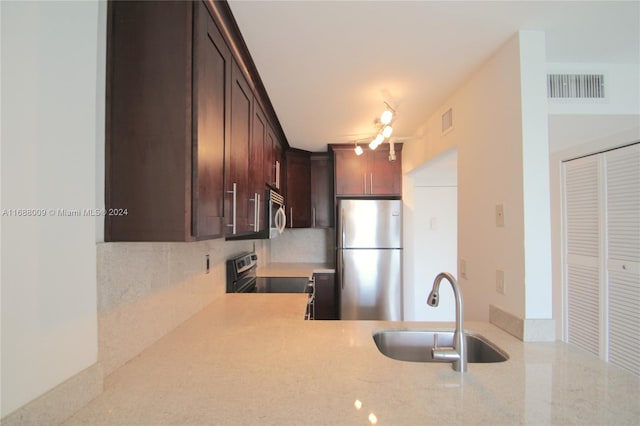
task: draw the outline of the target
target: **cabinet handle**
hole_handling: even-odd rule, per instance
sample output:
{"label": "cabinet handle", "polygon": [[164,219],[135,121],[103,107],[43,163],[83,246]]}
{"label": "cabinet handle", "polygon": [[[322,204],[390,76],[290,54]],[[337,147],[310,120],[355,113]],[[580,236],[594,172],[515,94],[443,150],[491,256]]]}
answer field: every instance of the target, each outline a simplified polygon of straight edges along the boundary
{"label": "cabinet handle", "polygon": [[290,207],[290,228],[293,228],[293,218],[292,207]]}
{"label": "cabinet handle", "polygon": [[363,191],[366,195],[366,173],[363,173],[363,183],[364,181],[363,187]]}
{"label": "cabinet handle", "polygon": [[370,194],[373,194],[373,173],[371,173],[370,176]]}
{"label": "cabinet handle", "polygon": [[256,206],[257,204],[256,211],[256,231],[257,233],[260,229],[260,218],[261,214],[260,210],[261,204],[261,198],[260,194],[256,193],[257,201]]}
{"label": "cabinet handle", "polygon": [[279,161],[275,161],[275,185],[276,189],[280,189],[280,165]]}
{"label": "cabinet handle", "polygon": [[249,200],[254,202],[254,223],[249,225],[253,226],[253,231],[258,233],[259,229],[259,201],[260,199],[258,193],[254,193],[254,197]]}
{"label": "cabinet handle", "polygon": [[230,191],[225,191],[229,194],[232,194],[232,224],[228,224],[225,226],[233,228],[232,229],[232,234],[235,235],[236,233],[236,223],[237,191],[237,184],[233,182],[232,188],[234,188]]}
{"label": "cabinet handle", "polygon": [[314,206],[312,209],[312,227],[315,228],[316,226],[316,209]]}

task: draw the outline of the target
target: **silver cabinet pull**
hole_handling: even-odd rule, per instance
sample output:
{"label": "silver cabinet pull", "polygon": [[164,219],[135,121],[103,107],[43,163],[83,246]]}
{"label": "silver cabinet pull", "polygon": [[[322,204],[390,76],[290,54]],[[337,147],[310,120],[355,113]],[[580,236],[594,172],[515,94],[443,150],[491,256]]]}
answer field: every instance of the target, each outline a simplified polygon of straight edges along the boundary
{"label": "silver cabinet pull", "polygon": [[316,209],[314,206],[312,209],[312,227],[315,228],[316,226]]}
{"label": "silver cabinet pull", "polygon": [[232,229],[232,234],[236,235],[236,223],[237,201],[237,184],[233,182],[232,188],[234,188],[230,191],[226,191],[226,193],[231,194],[232,194],[232,224],[228,224],[225,226],[233,228]]}
{"label": "silver cabinet pull", "polygon": [[257,233],[260,229],[260,218],[261,214],[260,210],[261,204],[261,198],[260,194],[256,193],[257,200],[256,205],[257,205],[256,210],[256,231]]}
{"label": "silver cabinet pull", "polygon": [[366,195],[366,173],[363,173],[363,183],[364,181],[363,187],[363,191]]}
{"label": "silver cabinet pull", "polygon": [[290,228],[293,228],[293,218],[292,207],[290,207]]}
{"label": "silver cabinet pull", "polygon": [[260,199],[258,193],[254,193],[254,197],[248,200],[254,202],[254,222],[249,226],[253,226],[253,231],[258,233],[259,229],[259,201]]}

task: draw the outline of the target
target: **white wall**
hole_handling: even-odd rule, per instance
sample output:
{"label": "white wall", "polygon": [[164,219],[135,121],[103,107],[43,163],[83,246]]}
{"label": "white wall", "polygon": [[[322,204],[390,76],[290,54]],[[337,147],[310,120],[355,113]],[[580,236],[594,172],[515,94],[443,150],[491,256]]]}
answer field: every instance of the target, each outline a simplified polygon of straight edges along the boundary
{"label": "white wall", "polygon": [[403,187],[404,217],[404,303],[404,321],[455,321],[455,307],[452,288],[447,284],[443,284],[440,289],[440,305],[436,308],[426,306],[426,300],[436,275],[444,271],[450,272],[457,277],[457,153],[455,148],[442,154],[404,176]]}
{"label": "white wall", "polygon": [[[526,318],[525,299],[526,286],[525,275],[525,238],[525,182],[531,174],[548,170],[548,158],[527,158],[527,178],[523,165],[523,144],[536,143],[547,145],[546,137],[539,139],[522,120],[523,108],[535,115],[531,122],[546,123],[546,110],[542,118],[537,98],[522,94],[521,59],[533,55],[523,66],[532,66],[530,78],[535,78],[541,68],[534,60],[544,47],[538,45],[545,39],[536,31],[522,31],[506,41],[484,65],[443,104],[441,109],[428,119],[422,129],[425,139],[405,144],[403,155],[403,171],[407,173],[437,155],[453,147],[458,148],[458,255],[467,262],[467,278],[459,280],[465,297],[465,314],[468,319],[488,321],[490,303],[521,318]],[[441,113],[453,107],[454,129],[441,135]],[[497,268],[505,271],[506,295],[498,294],[495,289],[495,278]],[[495,207],[497,203],[503,203],[505,211],[505,227],[496,228]],[[550,255],[547,253],[527,260],[527,268],[535,268],[539,260],[545,269]],[[549,240],[548,229],[537,234],[543,246]],[[535,244],[536,234],[530,234],[530,244]],[[546,296],[551,304],[551,291]],[[526,209],[538,209],[528,204]],[[538,81],[545,75],[537,75]]]}
{"label": "white wall", "polygon": [[546,87],[546,66],[545,33],[529,31],[520,36],[521,109],[522,113],[522,149],[524,220],[525,296],[525,314],[522,318],[531,319],[552,319],[551,240],[549,179],[548,106]]}
{"label": "white wall", "polygon": [[640,114],[640,64],[605,64],[583,63],[548,63],[546,72],[564,74],[604,74],[605,84],[605,99],[590,99],[577,100],[555,99],[549,100],[549,114],[562,114],[617,115]]}
{"label": "white wall", "polygon": [[104,115],[103,101],[97,94],[104,85],[103,59],[99,60],[99,43],[103,38],[97,29],[105,26],[98,2],[1,2],[2,77],[2,209],[45,209],[46,217],[2,216],[2,379],[2,417],[96,362],[97,358],[96,257],[97,220],[93,217],[54,217],[49,209],[79,209],[96,207],[96,147],[104,129],[96,117]]}

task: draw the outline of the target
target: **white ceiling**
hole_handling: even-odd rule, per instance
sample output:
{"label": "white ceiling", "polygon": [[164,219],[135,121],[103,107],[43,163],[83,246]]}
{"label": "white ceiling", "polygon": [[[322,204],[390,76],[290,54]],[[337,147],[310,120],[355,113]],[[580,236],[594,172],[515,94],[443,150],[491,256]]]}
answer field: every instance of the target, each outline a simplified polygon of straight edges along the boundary
{"label": "white ceiling", "polygon": [[432,113],[503,43],[519,29],[545,30],[548,62],[569,63],[640,63],[640,2],[544,1],[411,1],[230,1],[229,3],[291,146],[314,151],[324,151],[328,143],[350,142],[375,135],[374,119],[383,111],[385,101],[397,109],[394,135],[412,136]]}

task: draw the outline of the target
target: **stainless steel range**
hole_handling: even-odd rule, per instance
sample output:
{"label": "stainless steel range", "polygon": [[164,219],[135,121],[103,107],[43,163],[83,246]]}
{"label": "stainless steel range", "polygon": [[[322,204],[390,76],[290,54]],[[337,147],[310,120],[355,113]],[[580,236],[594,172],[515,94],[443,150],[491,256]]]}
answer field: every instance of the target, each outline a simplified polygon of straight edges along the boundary
{"label": "stainless steel range", "polygon": [[307,309],[305,316],[306,319],[313,319],[315,289],[314,282],[306,277],[258,277],[256,273],[258,262],[258,258],[256,252],[250,252],[228,259],[226,263],[227,269],[226,293],[308,293],[309,297]]}

